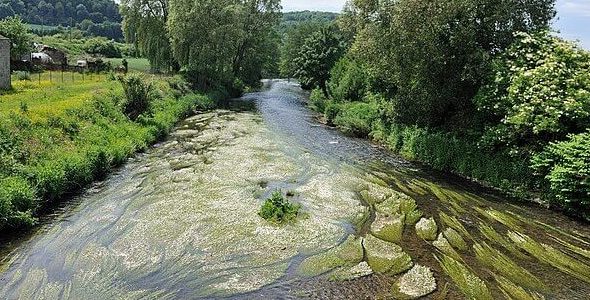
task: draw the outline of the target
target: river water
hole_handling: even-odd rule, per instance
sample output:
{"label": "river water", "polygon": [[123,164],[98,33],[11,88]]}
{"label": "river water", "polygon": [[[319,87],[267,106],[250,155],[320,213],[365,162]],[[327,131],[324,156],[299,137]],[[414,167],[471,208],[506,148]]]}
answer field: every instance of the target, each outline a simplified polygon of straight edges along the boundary
{"label": "river water", "polygon": [[[0,299],[17,299],[337,299],[409,298],[403,276],[411,265],[425,266],[433,272],[414,285],[425,287],[431,278],[436,282],[436,290],[424,297],[435,299],[461,299],[467,294],[476,299],[588,299],[590,294],[590,227],[532,205],[512,203],[473,183],[409,163],[366,141],[345,136],[316,122],[314,114],[305,107],[306,95],[296,84],[284,81],[267,81],[263,90],[232,101],[227,108],[199,114],[182,122],[166,141],[135,157],[105,181],[69,202],[24,239],[0,246]],[[264,221],[256,214],[262,202],[276,189],[293,195],[292,200],[302,205],[304,213],[294,224],[275,226]],[[372,258],[387,256],[389,250],[406,255],[412,262],[402,270],[373,273],[367,262],[375,269]],[[410,212],[417,217],[433,218],[438,226],[436,241],[418,237]],[[405,212],[399,202],[417,204]],[[401,217],[401,233],[394,230],[396,222]],[[387,250],[375,246],[388,239]]]}

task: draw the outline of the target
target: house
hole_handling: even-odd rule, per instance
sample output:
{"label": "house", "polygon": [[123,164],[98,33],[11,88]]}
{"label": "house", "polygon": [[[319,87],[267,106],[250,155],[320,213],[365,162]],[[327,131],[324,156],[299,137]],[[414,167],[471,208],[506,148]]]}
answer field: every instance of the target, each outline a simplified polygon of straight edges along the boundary
{"label": "house", "polygon": [[9,39],[0,35],[0,89],[11,89],[11,80],[10,55],[11,43]]}

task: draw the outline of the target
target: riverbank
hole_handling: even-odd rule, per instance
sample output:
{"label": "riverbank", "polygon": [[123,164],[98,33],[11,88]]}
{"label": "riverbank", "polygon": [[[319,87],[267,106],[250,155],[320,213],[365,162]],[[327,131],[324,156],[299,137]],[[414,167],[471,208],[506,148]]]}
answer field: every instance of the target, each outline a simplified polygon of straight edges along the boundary
{"label": "riverbank", "polygon": [[[379,117],[379,109],[377,104],[364,102],[340,103],[325,98],[320,91],[314,90],[311,95],[307,106],[312,110],[320,114],[319,121],[325,124],[336,127],[342,132],[348,135],[368,139],[407,160],[424,164],[429,167],[439,171],[452,173],[485,186],[495,189],[505,195],[519,201],[529,202],[563,212],[563,207],[553,204],[546,199],[548,195],[543,196],[540,189],[541,183],[530,167],[529,158],[511,155],[506,151],[498,150],[494,152],[482,148],[477,141],[448,132],[434,131],[414,126],[406,126],[395,124],[386,126]],[[568,216],[588,221],[580,212],[572,212]]]}
{"label": "riverbank", "polygon": [[150,86],[150,98],[144,111],[135,116],[129,94],[113,76],[95,75],[92,79],[65,81],[44,79],[37,82],[25,80],[15,82],[14,89],[0,96],[2,109],[0,127],[0,231],[10,231],[29,228],[37,222],[38,213],[43,209],[52,206],[70,195],[79,193],[92,182],[104,178],[113,168],[122,164],[134,153],[143,151],[150,145],[166,136],[177,122],[197,110],[214,107],[214,97],[192,93],[182,79],[175,77],[166,78],[145,76],[145,87]]}

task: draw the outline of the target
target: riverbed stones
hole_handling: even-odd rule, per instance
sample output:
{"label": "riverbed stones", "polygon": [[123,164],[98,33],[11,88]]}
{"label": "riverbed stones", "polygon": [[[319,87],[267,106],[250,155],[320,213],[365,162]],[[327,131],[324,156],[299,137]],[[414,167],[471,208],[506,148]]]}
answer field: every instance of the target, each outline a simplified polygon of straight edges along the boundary
{"label": "riverbed stones", "polygon": [[342,267],[337,269],[331,274],[330,279],[336,281],[346,281],[361,278],[373,274],[373,270],[371,268],[368,263],[364,261],[352,267]]}
{"label": "riverbed stones", "polygon": [[433,246],[434,246],[443,253],[456,260],[462,261],[461,257],[458,253],[444,236],[441,232],[438,236],[437,240],[433,242]]}
{"label": "riverbed stones", "polygon": [[374,236],[385,241],[394,242],[398,243],[402,240],[405,222],[405,215],[401,214],[397,214],[391,216],[380,213],[376,213],[376,217],[374,221],[371,225],[371,231]]}
{"label": "riverbed stones", "polygon": [[376,273],[382,274],[386,273],[392,275],[398,274],[411,268],[413,264],[411,257],[406,253],[405,253],[401,247],[393,243],[381,240],[368,234],[364,241],[364,246],[366,253],[367,261],[372,270]]}
{"label": "riverbed stones", "polygon": [[420,265],[415,265],[412,269],[400,277],[392,287],[392,294],[401,298],[414,299],[426,296],[435,291],[437,287],[436,280],[431,269],[428,267]]}
{"label": "riverbed stones", "polygon": [[307,258],[302,262],[298,268],[298,273],[304,276],[309,276],[311,277],[320,275],[339,267],[344,267],[349,268],[358,264],[363,260],[363,253],[362,238],[357,238],[351,235],[349,238],[340,245],[327,251]]}
{"label": "riverbed stones", "polygon": [[371,205],[373,205],[384,202],[387,198],[391,197],[393,193],[391,189],[374,184],[368,184],[366,189],[359,192],[364,201]]}
{"label": "riverbed stones", "polygon": [[417,235],[421,238],[428,241],[433,241],[437,238],[438,228],[436,221],[432,218],[426,219],[428,218],[422,218],[416,225],[415,227]]}

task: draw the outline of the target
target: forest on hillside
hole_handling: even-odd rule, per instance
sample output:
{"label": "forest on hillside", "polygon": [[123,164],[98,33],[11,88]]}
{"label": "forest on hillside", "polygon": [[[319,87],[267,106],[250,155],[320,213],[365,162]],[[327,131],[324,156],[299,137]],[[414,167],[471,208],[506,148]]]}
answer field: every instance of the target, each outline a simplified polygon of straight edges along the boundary
{"label": "forest on hillside", "polygon": [[[118,6],[113,0],[98,0],[94,1],[86,0],[77,1],[65,0],[0,0],[0,20],[12,16],[20,16],[25,23],[47,26],[50,28],[58,26],[65,27],[76,27],[84,31],[87,35],[108,37],[113,39],[122,40],[121,23],[121,19]],[[48,29],[34,27],[33,29],[38,33],[42,33]]]}

